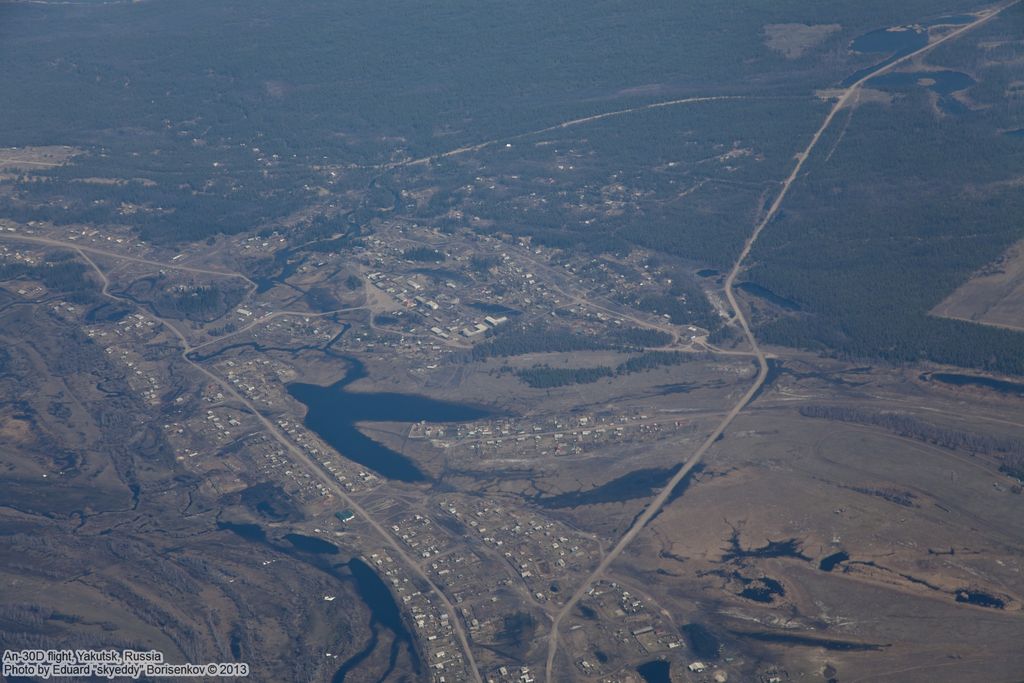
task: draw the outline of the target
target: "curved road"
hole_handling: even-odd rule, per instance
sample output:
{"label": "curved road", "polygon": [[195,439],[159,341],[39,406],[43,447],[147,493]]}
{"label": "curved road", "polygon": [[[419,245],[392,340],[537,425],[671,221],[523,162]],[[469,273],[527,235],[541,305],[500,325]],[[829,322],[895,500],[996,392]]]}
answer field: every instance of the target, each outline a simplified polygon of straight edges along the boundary
{"label": "curved road", "polygon": [[[479,669],[471,650],[460,616],[448,598],[429,577],[425,570],[407,554],[394,537],[372,518],[368,512],[342,488],[335,478],[279,431],[276,425],[262,413],[231,384],[188,357],[193,349],[184,334],[173,325],[143,309],[143,314],[168,328],[181,342],[183,360],[220,387],[254,416],[271,436],[314,476],[377,532],[399,559],[403,561],[415,575],[425,583],[436,596],[447,613],[454,633],[466,657],[467,668],[475,683],[482,683]],[[72,244],[73,249],[92,267],[102,281],[102,295],[118,301],[127,301],[108,292],[110,283],[106,273],[80,248]],[[69,247],[62,243],[54,246]]]}
{"label": "curved road", "polygon": [[975,21],[961,27],[919,49],[868,74],[844,90],[804,150],[798,154],[792,171],[784,181],[776,197],[745,243],[725,282],[725,294],[747,341],[757,360],[759,370],[754,383],[722,420],[715,429],[638,517],[554,617],[549,637],[545,676],[546,683],[551,683],[558,646],[558,632],[561,622],[585,594],[663,506],[675,488],[700,462],[709,448],[748,404],[766,380],[768,369],[766,357],[759,347],[746,318],[735,297],[734,283],[760,234],[775,217],[806,162],[837,115],[859,91],[863,84],[987,22],[1002,12],[1024,0],[1014,0],[984,14]]}
{"label": "curved road", "polygon": [[[664,505],[674,489],[701,461],[711,446],[748,404],[765,382],[768,368],[765,354],[761,350],[735,297],[734,283],[760,234],[775,217],[806,162],[839,112],[847,106],[864,83],[985,23],[1004,11],[1024,1],[1013,0],[983,14],[978,19],[867,75],[844,90],[804,150],[800,153],[790,174],[783,182],[778,194],[745,243],[725,282],[725,294],[759,367],[754,383],[646,508],[554,617],[549,637],[545,679],[551,683],[557,651],[559,626],[572,609]],[[281,433],[276,426],[230,384],[187,357],[193,348],[182,332],[171,324],[147,312],[147,316],[167,326],[181,341],[183,359],[247,408],[273,438],[311,473],[367,522],[405,563],[434,593],[447,613],[455,635],[466,658],[471,677],[480,683],[481,677],[461,620],[452,603],[413,559],[407,555],[394,537],[370,516],[338,483],[335,479]],[[106,275],[87,254],[88,253],[170,269],[216,276],[241,278],[255,290],[256,284],[244,274],[172,264],[110,252],[86,245],[17,233],[2,233],[0,238],[33,243],[74,250],[95,270],[103,282],[102,295],[121,301],[119,297],[108,292],[109,281]],[[436,159],[476,151],[502,142],[650,109],[693,103],[746,98],[740,97],[696,97],[657,103],[564,122],[544,129],[454,150],[427,158],[412,160],[391,165],[395,167],[423,164]]]}

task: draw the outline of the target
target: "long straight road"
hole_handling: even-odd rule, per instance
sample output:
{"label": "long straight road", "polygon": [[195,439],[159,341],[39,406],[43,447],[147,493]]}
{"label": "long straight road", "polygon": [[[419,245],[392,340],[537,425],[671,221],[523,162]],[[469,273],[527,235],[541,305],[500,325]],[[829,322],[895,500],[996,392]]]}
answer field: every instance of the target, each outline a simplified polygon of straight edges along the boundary
{"label": "long straight road", "polygon": [[[864,83],[980,26],[1010,7],[1020,4],[1021,0],[1013,0],[981,16],[975,21],[956,29],[926,46],[867,75],[844,90],[802,153],[798,155],[792,171],[782,183],[777,195],[746,241],[725,282],[725,295],[758,365],[758,372],[753,384],[723,418],[708,437],[635,521],[572,596],[554,616],[549,638],[545,680],[551,682],[558,648],[558,633],[560,624],[596,580],[600,578],[665,504],[672,491],[700,462],[715,441],[751,401],[767,377],[767,362],[735,297],[734,288],[735,281],[759,236],[775,217],[808,159],[839,112],[849,105]],[[456,638],[464,654],[471,677],[478,682],[482,679],[460,617],[451,602],[433,582],[419,564],[408,556],[396,539],[344,490],[335,479],[289,440],[276,426],[230,384],[187,356],[193,349],[180,330],[170,323],[148,314],[153,319],[165,324],[182,342],[184,360],[248,409],[270,435],[305,468],[365,520],[406,566],[431,589],[448,615]],[[255,289],[255,284],[243,274],[197,268],[109,252],[92,246],[19,233],[4,232],[0,239],[33,243],[74,250],[94,268],[103,281],[103,295],[115,299],[119,298],[108,292],[108,277],[87,254],[138,262],[162,268],[242,279]],[[540,133],[582,125],[614,116],[623,116],[649,109],[715,101],[724,97],[675,100],[568,121],[507,139],[513,140]],[[479,150],[506,140],[492,140],[482,144],[450,151],[441,156],[451,156]],[[400,165],[426,163],[429,159],[406,162]]]}
{"label": "long straight road", "polygon": [[555,615],[549,636],[545,676],[546,683],[551,683],[558,646],[560,624],[586,593],[592,584],[599,579],[664,505],[674,490],[703,458],[712,445],[749,403],[764,384],[768,373],[767,357],[761,350],[745,316],[735,297],[734,287],[736,279],[761,233],[776,216],[789,192],[804,166],[838,113],[848,105],[864,83],[986,23],[999,14],[1024,0],[1013,0],[983,14],[977,20],[963,26],[917,50],[874,71],[855,82],[843,91],[803,151],[798,154],[792,171],[783,182],[775,199],[754,228],[726,279],[724,289],[729,304],[748,344],[757,359],[758,371],[754,383],[726,415],[695,453],[688,458],[680,469],[634,521],[630,527]]}

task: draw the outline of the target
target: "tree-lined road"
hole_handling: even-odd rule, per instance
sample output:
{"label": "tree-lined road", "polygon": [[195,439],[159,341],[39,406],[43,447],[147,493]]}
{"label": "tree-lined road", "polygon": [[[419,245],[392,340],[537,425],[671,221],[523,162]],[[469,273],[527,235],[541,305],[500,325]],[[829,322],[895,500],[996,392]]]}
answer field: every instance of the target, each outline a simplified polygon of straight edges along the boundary
{"label": "tree-lined road", "polygon": [[712,445],[749,403],[764,384],[768,373],[767,360],[750,328],[749,323],[735,296],[734,285],[738,275],[763,230],[777,215],[791,188],[799,176],[804,166],[839,112],[845,108],[866,82],[895,68],[949,41],[986,23],[1002,12],[1024,0],[1014,0],[984,14],[974,21],[961,27],[917,50],[875,70],[852,84],[844,90],[803,151],[796,156],[796,161],[789,175],[783,182],[775,199],[754,228],[726,279],[724,289],[730,306],[748,344],[757,359],[758,373],[753,384],[728,413],[709,436],[643,511],[554,617],[549,636],[545,678],[548,683],[552,682],[558,646],[558,633],[560,624],[587,592],[592,584],[599,579],[664,505],[674,490],[701,461]]}

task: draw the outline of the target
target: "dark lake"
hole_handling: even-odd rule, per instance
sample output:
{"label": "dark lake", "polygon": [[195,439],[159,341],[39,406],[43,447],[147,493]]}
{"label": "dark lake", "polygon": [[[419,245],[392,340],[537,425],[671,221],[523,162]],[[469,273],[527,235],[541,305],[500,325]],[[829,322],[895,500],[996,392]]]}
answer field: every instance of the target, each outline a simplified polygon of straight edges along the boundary
{"label": "dark lake", "polygon": [[738,535],[734,534],[730,540],[731,548],[723,555],[722,560],[727,562],[743,558],[788,558],[806,560],[810,559],[802,551],[802,546],[796,538],[779,541],[769,541],[765,546],[745,549],[740,546]]}
{"label": "dark lake", "polygon": [[753,601],[761,603],[773,603],[775,596],[785,596],[785,591],[783,585],[779,581],[766,577],[762,577],[749,583],[739,594],[740,596]]}
{"label": "dark lake", "polygon": [[964,589],[956,591],[955,598],[957,602],[970,604],[972,605],[990,608],[1001,609],[1005,608],[1005,601],[999,598],[980,591]]}
{"label": "dark lake", "polygon": [[[416,674],[421,672],[420,660],[413,637],[402,618],[399,606],[387,585],[370,565],[353,556],[347,563],[337,563],[330,559],[341,553],[340,549],[328,541],[315,537],[292,533],[283,537],[291,545],[282,545],[267,537],[265,530],[257,524],[218,522],[216,527],[232,532],[247,541],[264,545],[289,556],[312,565],[340,581],[353,581],[357,594],[370,610],[370,627],[371,635],[364,647],[342,663],[332,678],[332,683],[343,683],[347,676],[375,652],[379,645],[380,628],[391,632],[393,636],[391,643],[387,669],[380,680],[387,680],[394,672],[401,649],[406,649]],[[350,576],[339,570],[347,567]]]}
{"label": "dark lake", "polygon": [[378,627],[382,626],[393,633],[393,637],[388,668],[380,680],[386,680],[394,673],[400,648],[404,646],[408,652],[416,673],[420,674],[420,661],[415,649],[413,638],[402,619],[400,609],[388,587],[371,567],[357,557],[348,562],[347,566],[356,582],[356,587],[360,597],[372,609],[371,630],[371,638],[364,648],[346,661],[336,672],[332,679],[332,683],[343,683],[350,672],[355,669],[378,647],[379,641]]}
{"label": "dark lake", "polygon": [[860,70],[850,76],[842,83],[842,87],[847,87],[885,66],[925,46],[928,41],[927,31],[910,28],[895,27],[899,30],[879,29],[862,35],[851,42],[851,50],[862,53],[870,53],[889,54],[889,57],[881,62]]}
{"label": "dark lake", "polygon": [[1004,132],[1004,135],[1012,137],[1020,137],[1024,138],[1024,128],[1018,129]]}
{"label": "dark lake", "polygon": [[296,548],[302,551],[317,554],[339,554],[339,548],[331,543],[315,537],[292,533],[283,537]]}
{"label": "dark lake", "polygon": [[133,311],[130,307],[120,305],[119,303],[103,303],[89,310],[85,318],[87,323],[104,322],[115,323],[120,321]]}
{"label": "dark lake", "polygon": [[928,373],[921,375],[921,379],[935,381],[955,386],[978,386],[996,391],[1000,393],[1024,397],[1024,383],[1013,382],[980,376],[950,373]]}
{"label": "dark lake", "polygon": [[670,672],[670,662],[660,660],[656,660],[640,665],[636,669],[646,683],[672,683]]}
{"label": "dark lake", "polygon": [[263,543],[269,543],[264,531],[259,525],[242,523],[218,522],[217,525],[218,529],[229,530],[245,540],[252,542]]}
{"label": "dark lake", "polygon": [[675,383],[671,384],[657,385],[655,388],[660,395],[684,394],[689,393],[702,385],[694,383]]}
{"label": "dark lake", "polygon": [[274,269],[277,274],[254,277],[254,281],[257,285],[256,294],[267,292],[278,284],[282,283],[295,273],[299,267],[303,264],[304,259],[292,260],[292,249],[286,249],[276,252],[274,258]]}
{"label": "dark lake", "polygon": [[898,72],[885,74],[872,80],[872,85],[900,89],[914,87],[925,87],[944,96],[969,88],[977,82],[966,73],[947,70],[941,71],[915,72]]}
{"label": "dark lake", "polygon": [[940,96],[939,105],[946,113],[955,114],[961,114],[967,111],[966,107],[950,95],[973,86],[976,82],[972,77],[965,73],[954,71],[944,70],[942,71],[916,72],[900,72],[890,73],[871,79],[872,87],[894,90],[906,90],[923,87],[936,93]]}
{"label": "dark lake", "polygon": [[638,469],[609,481],[602,485],[583,490],[572,491],[554,495],[534,498],[533,502],[547,509],[574,508],[581,506],[624,502],[638,498],[647,498],[657,489],[665,485],[679,469],[681,465],[676,465],[670,468],[648,468]]}
{"label": "dark lake", "polygon": [[871,31],[854,39],[851,44],[851,50],[862,53],[907,53],[924,47],[927,43],[928,37],[927,32],[908,27],[894,27]]}
{"label": "dark lake", "polygon": [[736,286],[739,289],[747,293],[767,301],[786,310],[797,311],[801,308],[798,303],[789,299],[780,296],[768,289],[762,286],[752,282],[743,282]]}
{"label": "dark lake", "polygon": [[366,375],[364,365],[348,358],[351,368],[345,379],[328,386],[300,383],[288,384],[289,394],[308,407],[304,424],[345,457],[386,478],[406,482],[426,481],[427,477],[411,458],[387,448],[361,433],[355,425],[360,422],[418,422],[422,420],[430,422],[459,422],[473,420],[492,415],[490,411],[478,407],[435,400],[419,395],[392,393],[351,392],[345,387]]}
{"label": "dark lake", "polygon": [[819,564],[820,569],[827,572],[831,572],[836,566],[849,559],[849,555],[844,550],[830,555],[822,559]]}

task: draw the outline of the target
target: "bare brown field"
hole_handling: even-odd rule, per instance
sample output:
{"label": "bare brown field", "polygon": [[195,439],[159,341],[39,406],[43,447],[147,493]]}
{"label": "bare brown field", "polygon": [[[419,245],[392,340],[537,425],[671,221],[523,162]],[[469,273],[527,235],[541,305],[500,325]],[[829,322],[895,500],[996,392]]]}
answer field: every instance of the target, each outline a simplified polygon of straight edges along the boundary
{"label": "bare brown field", "polygon": [[999,261],[987,267],[956,290],[932,310],[932,315],[1018,330],[1024,330],[1024,244],[1018,243],[1005,253]]}
{"label": "bare brown field", "polygon": [[789,672],[824,672],[841,681],[1017,681],[1024,665],[1019,643],[1024,636],[1024,599],[1020,578],[1024,568],[1024,498],[1015,480],[998,471],[998,461],[979,454],[947,448],[879,428],[800,416],[799,405],[856,402],[871,395],[878,410],[916,416],[932,423],[1002,435],[1020,434],[1012,424],[1024,412],[1024,402],[995,395],[971,396],[973,407],[965,411],[956,391],[936,391],[893,372],[811,377],[796,364],[779,378],[708,457],[706,465],[682,496],[665,509],[639,537],[632,559],[617,563],[615,575],[675,616],[680,628],[687,619],[700,623],[721,639],[723,660],[712,663],[747,681],[764,672],[762,660]]}

